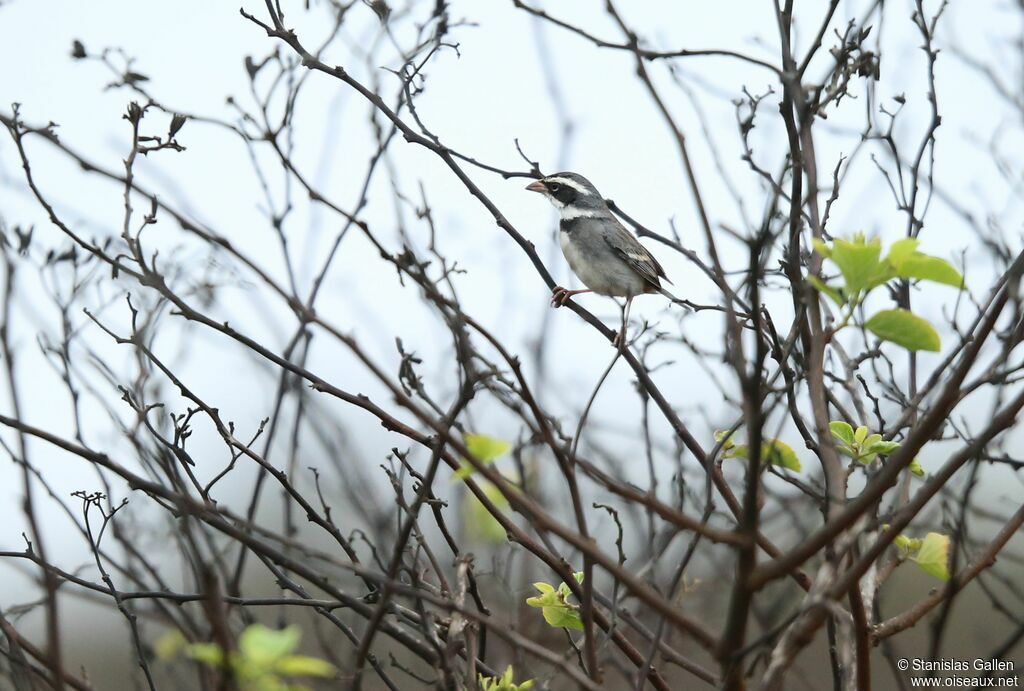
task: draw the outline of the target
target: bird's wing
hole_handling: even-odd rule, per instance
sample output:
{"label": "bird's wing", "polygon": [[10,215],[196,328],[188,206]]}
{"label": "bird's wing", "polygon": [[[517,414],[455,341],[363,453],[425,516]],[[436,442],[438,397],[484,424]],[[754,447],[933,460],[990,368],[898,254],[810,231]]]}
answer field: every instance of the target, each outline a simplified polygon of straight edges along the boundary
{"label": "bird's wing", "polygon": [[616,221],[606,224],[604,238],[613,251],[643,278],[657,288],[661,287],[659,277],[668,280],[663,269],[656,259],[632,234]]}

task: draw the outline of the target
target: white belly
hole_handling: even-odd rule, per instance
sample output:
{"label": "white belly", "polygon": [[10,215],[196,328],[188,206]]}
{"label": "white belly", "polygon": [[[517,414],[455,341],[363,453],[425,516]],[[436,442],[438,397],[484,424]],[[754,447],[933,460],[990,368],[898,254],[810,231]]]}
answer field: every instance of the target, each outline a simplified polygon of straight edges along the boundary
{"label": "white belly", "polygon": [[586,287],[601,295],[621,297],[634,296],[645,292],[647,285],[645,281],[623,261],[614,255],[610,248],[599,252],[588,252],[565,231],[560,231],[560,245],[567,262],[574,273]]}

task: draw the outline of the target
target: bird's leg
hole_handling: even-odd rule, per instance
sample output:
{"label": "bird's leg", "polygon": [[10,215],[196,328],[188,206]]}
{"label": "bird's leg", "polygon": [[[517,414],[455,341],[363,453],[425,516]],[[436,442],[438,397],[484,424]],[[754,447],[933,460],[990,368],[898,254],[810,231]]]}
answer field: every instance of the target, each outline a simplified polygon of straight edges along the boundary
{"label": "bird's leg", "polygon": [[622,309],[622,321],[620,329],[613,341],[613,346],[619,349],[620,351],[625,349],[626,343],[626,331],[631,303],[633,298],[631,296],[626,299]]}
{"label": "bird's leg", "polygon": [[570,290],[557,286],[553,289],[553,293],[551,301],[551,306],[557,308],[565,305],[570,298],[575,295],[584,293],[593,292],[589,289]]}

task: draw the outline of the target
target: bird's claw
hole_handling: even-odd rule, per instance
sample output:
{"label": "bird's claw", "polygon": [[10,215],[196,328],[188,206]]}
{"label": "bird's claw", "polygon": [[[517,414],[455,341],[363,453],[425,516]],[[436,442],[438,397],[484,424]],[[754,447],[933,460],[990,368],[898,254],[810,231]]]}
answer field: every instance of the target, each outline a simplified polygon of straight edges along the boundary
{"label": "bird's claw", "polygon": [[553,290],[553,294],[551,300],[551,306],[554,308],[558,308],[564,306],[573,293],[567,289],[557,286]]}

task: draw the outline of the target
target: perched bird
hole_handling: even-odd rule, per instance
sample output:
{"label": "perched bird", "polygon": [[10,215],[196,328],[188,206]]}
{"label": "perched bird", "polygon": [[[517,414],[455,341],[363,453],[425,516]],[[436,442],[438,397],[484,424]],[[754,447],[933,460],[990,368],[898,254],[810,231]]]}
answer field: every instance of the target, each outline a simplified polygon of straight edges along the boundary
{"label": "perched bird", "polygon": [[560,211],[560,244],[569,266],[587,289],[570,290],[560,287],[553,289],[552,307],[562,307],[570,297],[581,293],[592,292],[602,295],[627,298],[623,316],[625,323],[630,303],[635,296],[647,293],[661,293],[673,301],[678,300],[661,286],[661,279],[668,280],[662,267],[650,252],[617,220],[596,188],[583,176],[568,171],[543,177],[525,188],[543,195]]}

